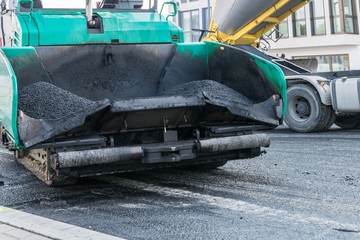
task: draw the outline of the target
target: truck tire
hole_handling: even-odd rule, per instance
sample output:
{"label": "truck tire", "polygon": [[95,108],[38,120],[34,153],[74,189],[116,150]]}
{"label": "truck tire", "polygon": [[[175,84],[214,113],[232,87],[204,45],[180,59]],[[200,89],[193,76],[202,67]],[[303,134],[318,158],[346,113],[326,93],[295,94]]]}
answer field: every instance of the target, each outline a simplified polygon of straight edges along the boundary
{"label": "truck tire", "polygon": [[331,112],[327,114],[329,114],[329,116],[328,120],[329,121],[325,122],[324,126],[319,129],[318,131],[327,131],[334,123],[336,119],[336,114],[334,110],[330,107],[328,105],[328,109],[327,111]]}
{"label": "truck tire", "polygon": [[293,131],[306,133],[307,132],[325,131],[334,123],[335,119],[335,113],[333,109],[329,106],[325,105],[321,102],[320,97],[316,89],[309,85],[303,84],[298,84],[290,87],[287,91],[287,110],[285,116],[285,122]]}
{"label": "truck tire", "polygon": [[337,116],[335,122],[336,125],[343,129],[359,129],[360,127],[360,113],[352,115]]}

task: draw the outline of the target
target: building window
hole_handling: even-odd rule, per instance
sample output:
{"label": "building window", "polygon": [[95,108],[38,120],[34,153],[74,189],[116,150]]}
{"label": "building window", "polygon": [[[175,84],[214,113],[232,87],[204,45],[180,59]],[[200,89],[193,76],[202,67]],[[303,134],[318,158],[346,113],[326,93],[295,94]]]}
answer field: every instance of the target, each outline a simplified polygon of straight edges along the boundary
{"label": "building window", "polygon": [[313,0],[310,4],[311,24],[311,29],[312,35],[325,35],[326,33],[325,23],[324,6],[323,0]]}
{"label": "building window", "polygon": [[192,29],[199,29],[199,11],[197,10],[191,10],[193,11],[180,12],[179,15],[179,22],[180,28],[181,26],[184,31],[184,35],[186,43],[187,42],[194,42],[198,41],[200,34],[200,32],[192,31]]}
{"label": "building window", "polygon": [[297,37],[306,36],[306,22],[305,7],[303,7],[301,8],[293,14],[293,25],[294,33],[293,31],[294,37]]}
{"label": "building window", "polygon": [[357,34],[358,32],[357,17],[355,12],[355,0],[330,0],[330,10],[331,26],[331,30],[333,34],[340,33],[344,33]]}
{"label": "building window", "polygon": [[283,38],[287,38],[289,37],[288,26],[288,19],[286,19],[284,20],[274,28],[276,28],[276,39]]}
{"label": "building window", "polygon": [[[350,65],[349,56],[348,54],[344,54],[342,55],[321,55],[317,56],[301,57],[294,57],[294,59],[301,60],[306,63],[307,59],[309,63],[312,62],[315,57],[317,61],[317,67],[315,71],[318,72],[346,71],[350,70]],[[305,69],[309,67],[304,64]]]}
{"label": "building window", "polygon": [[181,3],[186,3],[188,1],[186,0],[181,0]]}
{"label": "building window", "polygon": [[342,31],[340,15],[340,4],[339,0],[330,0],[330,7],[331,13],[330,11],[331,25],[331,29],[332,33],[341,33]]}
{"label": "building window", "polygon": [[[211,9],[211,7],[209,11],[209,8],[202,8],[202,29],[206,29],[205,30],[209,29],[210,21]],[[209,14],[210,11],[210,16]]]}
{"label": "building window", "polygon": [[348,33],[358,33],[357,18],[355,8],[355,1],[353,0],[343,0],[344,16],[345,28],[345,32]]}

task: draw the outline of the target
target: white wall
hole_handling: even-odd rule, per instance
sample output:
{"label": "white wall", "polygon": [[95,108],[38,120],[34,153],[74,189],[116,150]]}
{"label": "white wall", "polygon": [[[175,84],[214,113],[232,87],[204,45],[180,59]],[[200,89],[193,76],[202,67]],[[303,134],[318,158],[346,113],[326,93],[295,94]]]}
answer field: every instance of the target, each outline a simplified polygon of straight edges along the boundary
{"label": "white wall", "polygon": [[271,49],[267,51],[271,55],[276,55],[280,56],[285,53],[285,57],[288,58],[306,56],[330,55],[342,55],[347,54],[349,55],[350,69],[353,70],[360,70],[360,46],[332,46],[328,47],[325,46],[321,47],[303,47],[283,48]]}

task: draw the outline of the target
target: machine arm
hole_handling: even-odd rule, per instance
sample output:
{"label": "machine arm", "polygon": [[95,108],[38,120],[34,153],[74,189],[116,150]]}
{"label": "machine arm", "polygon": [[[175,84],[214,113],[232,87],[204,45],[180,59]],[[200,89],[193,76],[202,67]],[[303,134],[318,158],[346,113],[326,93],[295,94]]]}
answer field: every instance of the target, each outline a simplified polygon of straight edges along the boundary
{"label": "machine arm", "polygon": [[277,25],[297,10],[309,2],[309,0],[244,0],[226,0],[226,4],[221,0],[215,0],[214,9],[209,28],[209,32],[204,39],[206,41],[223,42],[231,45],[242,44],[252,45],[256,43],[261,36]]}

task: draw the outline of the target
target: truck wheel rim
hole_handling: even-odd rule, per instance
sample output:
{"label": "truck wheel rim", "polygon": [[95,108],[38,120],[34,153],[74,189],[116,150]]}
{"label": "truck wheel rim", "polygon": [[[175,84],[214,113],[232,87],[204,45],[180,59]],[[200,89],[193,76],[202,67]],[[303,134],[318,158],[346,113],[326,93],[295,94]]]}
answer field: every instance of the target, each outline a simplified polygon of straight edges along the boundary
{"label": "truck wheel rim", "polygon": [[299,97],[295,99],[294,99],[292,104],[291,105],[292,107],[289,112],[292,117],[298,121],[305,121],[310,117],[311,113],[311,107],[310,103],[305,99],[307,98]]}

